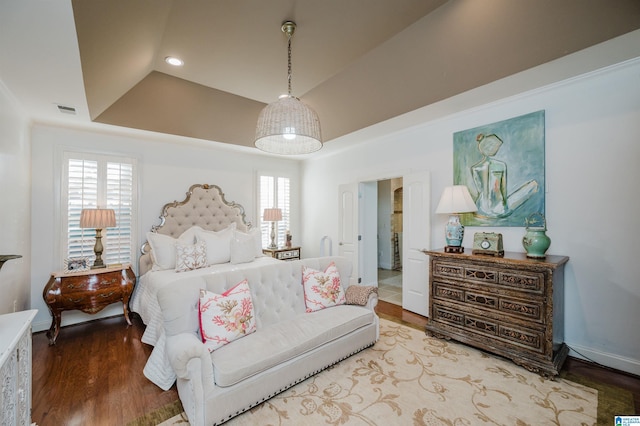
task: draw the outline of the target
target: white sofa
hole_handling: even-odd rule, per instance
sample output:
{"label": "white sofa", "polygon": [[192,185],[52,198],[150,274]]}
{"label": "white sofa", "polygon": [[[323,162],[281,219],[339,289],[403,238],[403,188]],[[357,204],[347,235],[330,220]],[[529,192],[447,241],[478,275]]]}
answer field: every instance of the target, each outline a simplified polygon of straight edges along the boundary
{"label": "white sofa", "polygon": [[[222,423],[330,366],[374,344],[379,339],[379,320],[374,311],[378,295],[372,292],[365,306],[345,304],[307,313],[305,307],[302,274],[302,265],[324,271],[331,261],[338,267],[343,288],[347,290],[352,267],[348,260],[340,257],[323,257],[261,266],[257,268],[220,273],[182,282],[180,286],[169,287],[161,290],[158,295],[165,322],[167,356],[177,376],[177,389],[185,411],[192,425],[213,425]],[[217,293],[222,293],[244,279],[249,283],[258,330],[209,353],[202,342],[199,334],[198,301],[201,288]]]}

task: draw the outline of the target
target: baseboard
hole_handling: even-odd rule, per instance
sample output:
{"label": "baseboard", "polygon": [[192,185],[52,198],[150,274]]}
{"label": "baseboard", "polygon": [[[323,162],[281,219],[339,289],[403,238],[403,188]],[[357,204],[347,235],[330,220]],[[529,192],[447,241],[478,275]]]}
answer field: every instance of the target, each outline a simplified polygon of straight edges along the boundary
{"label": "baseboard", "polygon": [[569,356],[580,359],[593,362],[611,368],[638,376],[640,376],[640,360],[620,356],[615,354],[603,352],[579,345],[567,343],[570,349]]}

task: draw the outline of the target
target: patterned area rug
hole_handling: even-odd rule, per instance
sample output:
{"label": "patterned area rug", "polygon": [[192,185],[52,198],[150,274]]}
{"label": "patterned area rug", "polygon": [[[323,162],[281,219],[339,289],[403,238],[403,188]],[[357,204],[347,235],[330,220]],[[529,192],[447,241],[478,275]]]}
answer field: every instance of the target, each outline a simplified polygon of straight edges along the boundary
{"label": "patterned area rug", "polygon": [[[595,425],[598,397],[597,390],[560,378],[553,381],[544,379],[504,359],[492,356],[467,346],[426,336],[423,331],[381,319],[381,338],[375,345],[299,384],[226,423],[230,426],[265,424],[275,425],[327,424],[372,425],[388,425],[405,424],[422,425],[445,424],[452,425],[497,424],[528,425],[537,424],[560,425]],[[160,424],[164,426],[189,424],[181,414]]]}

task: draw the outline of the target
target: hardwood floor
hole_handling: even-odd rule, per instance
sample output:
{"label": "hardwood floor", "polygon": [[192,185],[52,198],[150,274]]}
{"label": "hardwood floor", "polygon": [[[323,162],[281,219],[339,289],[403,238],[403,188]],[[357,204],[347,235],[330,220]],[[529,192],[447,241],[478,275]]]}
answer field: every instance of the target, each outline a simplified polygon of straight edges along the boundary
{"label": "hardwood floor", "polygon": [[[127,326],[123,316],[108,318],[62,328],[55,346],[48,346],[48,340],[44,332],[33,334],[33,377],[32,420],[39,426],[111,425],[120,426],[178,399],[175,386],[164,392],[145,378],[142,372],[151,350],[150,346],[139,342],[145,327],[137,315],[132,315],[133,326]],[[640,407],[640,378],[600,367],[570,358],[565,365],[566,369],[630,390],[634,395],[637,412]],[[397,318],[421,328],[426,324],[426,318],[404,310],[399,306],[380,301],[376,310],[380,314]]]}

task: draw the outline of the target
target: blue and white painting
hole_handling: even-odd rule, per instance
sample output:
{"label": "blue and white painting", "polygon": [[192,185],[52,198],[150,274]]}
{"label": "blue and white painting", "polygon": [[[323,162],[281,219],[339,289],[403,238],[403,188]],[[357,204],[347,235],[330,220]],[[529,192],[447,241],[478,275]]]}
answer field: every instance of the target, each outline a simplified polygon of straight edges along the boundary
{"label": "blue and white painting", "polygon": [[461,222],[467,226],[504,226],[525,227],[525,218],[536,212],[545,214],[545,110],[532,113],[475,128],[454,133],[454,185],[467,185],[479,211],[461,215]]}

